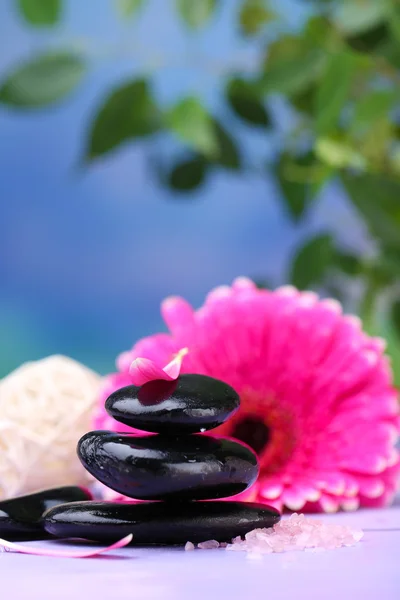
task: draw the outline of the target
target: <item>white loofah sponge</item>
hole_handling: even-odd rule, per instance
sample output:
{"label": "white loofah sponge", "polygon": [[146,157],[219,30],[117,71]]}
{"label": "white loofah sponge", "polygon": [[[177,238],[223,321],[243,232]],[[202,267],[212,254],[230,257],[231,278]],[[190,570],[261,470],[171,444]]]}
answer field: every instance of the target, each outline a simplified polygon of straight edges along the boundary
{"label": "white loofah sponge", "polygon": [[78,362],[63,356],[51,356],[42,360],[26,363],[0,381],[0,500],[45,488],[68,484],[87,484],[90,480],[89,474],[85,471],[76,455],[77,440],[90,429],[101,380],[100,376]]}

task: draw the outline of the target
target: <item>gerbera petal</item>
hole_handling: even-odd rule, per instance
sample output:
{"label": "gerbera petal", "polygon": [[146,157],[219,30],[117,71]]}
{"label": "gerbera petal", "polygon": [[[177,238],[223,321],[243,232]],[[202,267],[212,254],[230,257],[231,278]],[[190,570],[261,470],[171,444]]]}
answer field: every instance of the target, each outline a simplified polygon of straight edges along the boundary
{"label": "gerbera petal", "polygon": [[360,506],[360,501],[358,497],[354,497],[352,498],[342,498],[340,501],[340,508],[341,508],[345,511],[353,511],[357,510]]}
{"label": "gerbera petal", "polygon": [[161,309],[162,316],[166,324],[173,335],[178,337],[184,333],[188,334],[192,330],[194,323],[194,311],[191,305],[187,301],[180,297],[169,297],[162,302]]}
{"label": "gerbera petal", "polygon": [[361,494],[369,498],[377,498],[383,495],[385,491],[385,485],[383,480],[378,477],[357,475],[356,477],[359,485],[359,490]]}
{"label": "gerbera petal", "polygon": [[117,356],[116,365],[118,370],[124,373],[124,372],[129,373],[129,369],[133,359],[132,355],[132,351],[126,351]]}
{"label": "gerbera petal", "polygon": [[268,481],[262,483],[260,487],[260,491],[259,492],[262,497],[268,500],[274,500],[280,497],[283,491],[283,487],[282,483],[277,480]]}
{"label": "gerbera petal", "polygon": [[303,508],[307,501],[303,492],[298,486],[293,485],[289,489],[285,489],[281,497],[284,505],[290,510],[296,512]]}
{"label": "gerbera petal", "polygon": [[334,497],[327,494],[322,494],[319,503],[323,511],[324,512],[329,513],[333,513],[337,512],[339,508],[339,504],[338,499]]}
{"label": "gerbera petal", "polygon": [[235,292],[239,291],[248,290],[255,290],[257,287],[254,282],[250,279],[246,277],[242,276],[243,277],[238,277],[233,281],[232,288]]}

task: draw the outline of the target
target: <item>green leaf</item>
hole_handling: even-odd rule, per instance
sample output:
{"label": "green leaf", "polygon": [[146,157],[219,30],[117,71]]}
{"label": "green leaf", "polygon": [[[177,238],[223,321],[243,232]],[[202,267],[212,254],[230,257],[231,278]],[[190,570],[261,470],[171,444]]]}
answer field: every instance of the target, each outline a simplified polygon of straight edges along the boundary
{"label": "green leaf", "polygon": [[97,114],[92,124],[90,133],[86,158],[90,160],[114,150],[124,142],[152,134],[160,128],[161,122],[159,111],[155,104],[147,81],[143,79],[136,79],[112,91],[106,99]]}
{"label": "green leaf", "polygon": [[308,88],[319,76],[324,65],[325,61],[325,54],[321,49],[310,46],[306,40],[290,35],[281,37],[270,46],[267,58],[264,64],[264,69],[258,84],[260,92],[265,93],[269,93],[273,92],[291,95],[300,93]]}
{"label": "green leaf", "polygon": [[341,37],[336,28],[332,26],[332,22],[328,15],[320,13],[308,19],[304,28],[302,37],[309,43],[316,47],[321,47],[329,51],[333,51],[333,50],[343,46],[343,43]]}
{"label": "green leaf", "polygon": [[293,159],[289,158],[285,155],[282,155],[276,166],[278,181],[285,204],[291,216],[295,222],[299,221],[303,215],[307,206],[309,193],[309,187],[307,182],[292,181],[288,176],[288,166]]}
{"label": "green leaf", "polygon": [[391,314],[388,314],[388,311],[382,311],[382,314],[374,315],[374,319],[372,324],[366,323],[361,313],[361,317],[363,320],[363,328],[371,335],[381,337],[386,340],[387,344],[386,354],[390,357],[394,376],[394,385],[398,387],[400,386],[400,339]]}
{"label": "green leaf", "polygon": [[394,328],[398,337],[400,342],[400,300],[396,300],[393,304],[391,308],[391,319],[394,326]]}
{"label": "green leaf", "polygon": [[145,0],[115,0],[117,10],[121,17],[125,19],[129,18],[135,15],[143,6]]}
{"label": "green leaf", "polygon": [[230,170],[240,170],[242,161],[239,149],[235,141],[227,131],[218,121],[214,120],[214,129],[217,139],[218,149],[216,154],[213,158],[212,162]]}
{"label": "green leaf", "polygon": [[78,55],[67,52],[58,52],[39,56],[19,66],[7,76],[5,80],[0,84],[0,102],[15,107],[26,108],[43,107],[57,102],[63,99],[75,89],[81,81],[86,70],[83,60]]}
{"label": "green leaf", "polygon": [[276,164],[275,167],[277,178],[282,192],[283,198],[290,214],[295,221],[300,220],[311,203],[317,196],[326,182],[332,176],[332,169],[319,161],[313,150],[301,155],[294,155],[284,152]]}
{"label": "green leaf", "polygon": [[332,264],[334,256],[334,252],[332,243],[332,239],[330,235],[322,234],[306,242],[299,250],[292,264],[291,281],[297,288],[302,290],[307,289],[316,284],[320,283],[327,270]]}
{"label": "green leaf", "polygon": [[242,119],[248,123],[254,125],[268,128],[271,124],[269,115],[265,107],[258,97],[252,85],[244,80],[239,78],[233,78],[228,84],[226,93],[228,102],[234,112]]}
{"label": "green leaf", "polygon": [[354,55],[349,52],[341,52],[332,55],[317,89],[316,102],[316,129],[321,134],[328,133],[336,127],[342,111],[349,96],[353,77],[357,68],[357,61]]}
{"label": "green leaf", "polygon": [[394,324],[389,321],[384,328],[381,333],[381,337],[385,339],[387,343],[387,353],[391,360],[391,364],[393,372],[394,378],[393,377],[394,384],[398,389],[400,386],[400,345],[399,330],[395,328]]}
{"label": "green leaf", "polygon": [[271,21],[275,20],[276,16],[269,6],[269,2],[266,0],[244,0],[239,16],[239,21],[242,33],[249,36],[257,34],[263,29],[263,27]]}
{"label": "green leaf", "polygon": [[347,275],[353,277],[359,276],[363,272],[363,267],[360,258],[354,255],[345,252],[335,251],[335,263],[337,267]]}
{"label": "green leaf", "polygon": [[315,146],[315,151],[320,160],[329,166],[335,168],[339,168],[352,167],[362,169],[366,168],[366,162],[364,157],[343,140],[325,137],[317,139]]}
{"label": "green leaf", "polygon": [[338,28],[344,33],[359,33],[367,31],[379,24],[384,20],[387,15],[387,4],[386,0],[342,0],[335,5],[334,20]]}
{"label": "green leaf", "polygon": [[18,4],[20,12],[26,21],[30,24],[36,26],[51,26],[56,24],[60,19],[62,8],[62,0],[18,0]]}
{"label": "green leaf", "polygon": [[400,248],[400,180],[396,179],[392,179],[383,175],[369,174],[365,173],[358,176],[344,173],[342,179],[345,188],[351,200],[365,220],[368,227],[372,235],[385,244],[393,246],[393,248]]}
{"label": "green leaf", "polygon": [[393,0],[393,1],[389,8],[389,21],[388,19],[390,30],[394,40],[400,45],[400,5],[397,0]]}
{"label": "green leaf", "polygon": [[393,40],[389,39],[381,45],[376,53],[378,56],[384,58],[389,64],[393,66],[397,69],[400,69],[400,45],[397,40]]}
{"label": "green leaf", "polygon": [[197,98],[189,97],[182,100],[166,114],[166,120],[167,126],[182,140],[195,150],[207,156],[215,156],[218,151],[218,142],[216,136],[212,118]]}
{"label": "green leaf", "polygon": [[394,248],[391,246],[384,243],[382,245],[382,250],[378,259],[379,266],[384,275],[390,283],[395,283],[399,280],[400,276],[400,246]]}
{"label": "green leaf", "polygon": [[178,163],[172,170],[169,176],[168,184],[172,189],[182,192],[186,192],[193,191],[203,183],[205,179],[207,166],[203,158],[197,156]]}
{"label": "green leaf", "polygon": [[352,34],[346,37],[346,43],[354,50],[358,52],[370,54],[375,53],[381,54],[381,50],[389,38],[389,29],[387,23],[383,22],[368,30],[357,34]]}
{"label": "green leaf", "polygon": [[176,0],[177,9],[184,22],[192,29],[197,29],[205,25],[211,17],[217,5],[217,0]]}
{"label": "green leaf", "polygon": [[309,116],[313,115],[314,109],[316,90],[316,86],[314,82],[304,89],[299,91],[298,93],[292,94],[290,99],[291,103],[299,112],[304,113]]}
{"label": "green leaf", "polygon": [[387,115],[396,98],[394,92],[390,90],[374,90],[363,96],[357,104],[355,110],[353,119],[352,128],[364,127],[368,126],[378,120]]}

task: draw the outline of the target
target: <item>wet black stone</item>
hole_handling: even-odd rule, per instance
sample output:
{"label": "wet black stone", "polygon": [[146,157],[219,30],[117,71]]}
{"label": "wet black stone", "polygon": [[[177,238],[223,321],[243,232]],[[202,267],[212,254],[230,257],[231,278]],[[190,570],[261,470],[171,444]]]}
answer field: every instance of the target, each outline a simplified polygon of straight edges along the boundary
{"label": "wet black stone", "polygon": [[50,508],[60,504],[79,501],[90,500],[92,496],[88,491],[83,488],[72,486],[58,488],[40,491],[40,492],[14,498],[0,502],[0,536],[10,539],[28,539],[40,537],[46,537],[40,521],[44,512]]}
{"label": "wet black stone", "polygon": [[173,437],[158,435],[138,436],[101,431],[94,431],[83,436],[78,445],[78,454],[85,468],[97,479],[109,487],[120,493],[133,498],[147,500],[194,500],[223,498],[238,494],[252,485],[258,476],[257,458],[253,452],[237,442],[200,435]]}
{"label": "wet black stone", "polygon": [[239,408],[240,400],[235,390],[223,382],[207,376],[194,374],[186,374],[180,376],[176,381],[170,382],[157,380],[149,382],[140,387],[128,386],[114,392],[107,400],[105,406],[108,413],[115,419],[125,424],[144,431],[174,435],[179,434],[194,433],[215,428],[226,421]]}
{"label": "wet black stone", "polygon": [[133,534],[133,544],[151,545],[185,544],[188,540],[196,543],[212,539],[220,541],[229,541],[238,535],[242,536],[254,528],[271,527],[280,520],[280,514],[274,509],[260,504],[244,503],[228,501],[213,502],[128,504],[101,502],[83,502],[55,507],[44,514],[44,527],[51,534],[58,537],[76,537],[105,542],[120,539],[129,534]]}

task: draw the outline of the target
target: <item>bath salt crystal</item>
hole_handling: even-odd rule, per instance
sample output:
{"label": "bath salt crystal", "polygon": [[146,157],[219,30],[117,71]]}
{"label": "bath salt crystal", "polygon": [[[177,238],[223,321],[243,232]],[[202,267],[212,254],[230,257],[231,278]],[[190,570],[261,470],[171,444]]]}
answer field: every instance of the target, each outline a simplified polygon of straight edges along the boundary
{"label": "bath salt crystal", "polygon": [[240,536],[233,539],[231,544],[227,544],[226,551],[246,551],[251,558],[258,557],[263,554],[278,553],[296,550],[313,551],[333,550],[345,546],[353,546],[362,539],[364,533],[360,530],[354,530],[347,526],[324,523],[320,520],[308,518],[303,514],[294,513],[287,519],[282,520],[271,528],[255,529],[247,533],[243,540]]}
{"label": "bath salt crystal", "polygon": [[195,549],[195,547],[193,543],[189,541],[185,544],[185,551],[191,551]]}
{"label": "bath salt crystal", "polygon": [[197,547],[200,549],[214,549],[219,548],[219,542],[215,540],[210,540],[203,542],[199,543]]}

